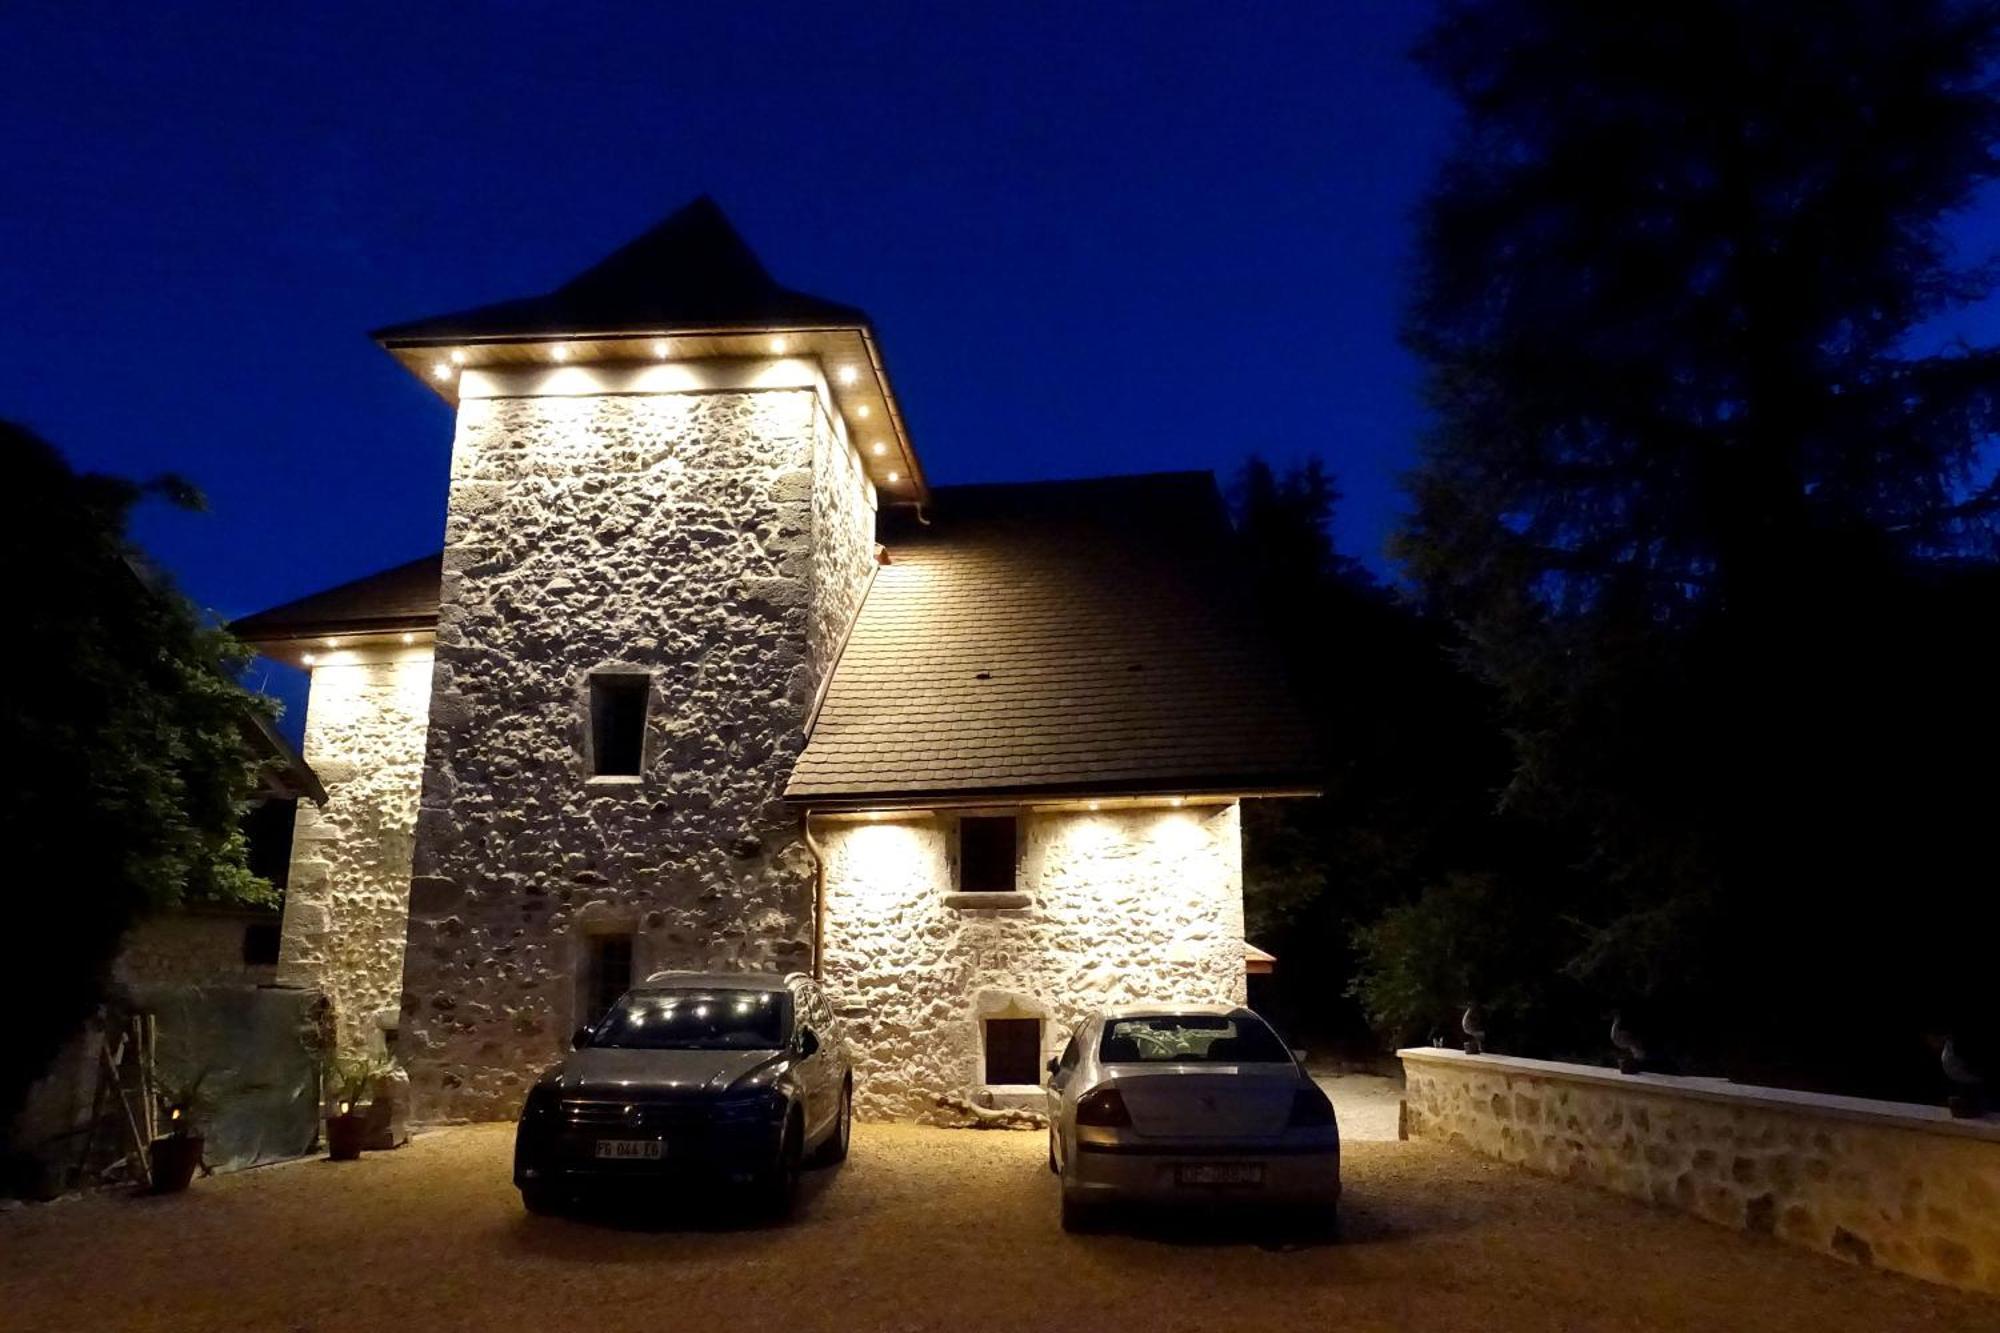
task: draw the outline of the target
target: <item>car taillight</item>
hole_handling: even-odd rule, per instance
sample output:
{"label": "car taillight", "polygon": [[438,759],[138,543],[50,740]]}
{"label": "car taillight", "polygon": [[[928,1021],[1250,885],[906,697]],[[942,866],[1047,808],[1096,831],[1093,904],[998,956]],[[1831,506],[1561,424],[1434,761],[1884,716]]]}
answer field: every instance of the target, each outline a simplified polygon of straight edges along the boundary
{"label": "car taillight", "polygon": [[1289,1128],[1316,1128],[1333,1126],[1336,1122],[1334,1110],[1327,1096],[1316,1088],[1299,1088],[1295,1093],[1288,1123]]}
{"label": "car taillight", "polygon": [[1076,1114],[1076,1124],[1105,1128],[1129,1127],[1132,1122],[1120,1092],[1114,1088],[1101,1088],[1089,1092],[1079,1099]]}

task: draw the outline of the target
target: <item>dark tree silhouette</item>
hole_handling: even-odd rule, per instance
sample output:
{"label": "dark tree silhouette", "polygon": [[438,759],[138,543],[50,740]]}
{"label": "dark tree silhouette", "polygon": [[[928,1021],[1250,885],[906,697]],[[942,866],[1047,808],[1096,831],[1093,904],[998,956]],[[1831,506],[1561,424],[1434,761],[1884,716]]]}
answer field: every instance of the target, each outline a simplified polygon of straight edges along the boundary
{"label": "dark tree silhouette", "polygon": [[1923,1030],[1991,1012],[1995,710],[1983,642],[1996,622],[1994,430],[2000,359],[1992,349],[1938,345],[1936,318],[1993,288],[1988,269],[1955,268],[1944,225],[1997,175],[1999,7],[1939,0],[1702,0],[1672,5],[1483,0],[1448,5],[1417,54],[1463,109],[1463,130],[1424,207],[1409,342],[1423,360],[1436,424],[1411,483],[1415,511],[1396,547],[1427,606],[1460,625],[1466,663],[1500,694],[1516,758],[1506,808],[1565,831],[1591,891],[1545,905],[1550,932],[1577,931],[1569,971],[1609,999],[1647,996],[1695,1049],[1761,1075],[1883,1087],[1916,1070]]}
{"label": "dark tree silhouette", "polygon": [[1371,1046],[1370,1021],[1392,1039],[1420,1037],[1474,986],[1495,995],[1511,983],[1502,964],[1517,964],[1532,942],[1508,938],[1489,921],[1477,954],[1446,959],[1417,984],[1393,964],[1379,967],[1370,935],[1355,952],[1355,934],[1394,906],[1421,898],[1431,886],[1475,880],[1500,892],[1519,874],[1524,883],[1546,883],[1546,874],[1520,875],[1532,859],[1534,831],[1500,821],[1493,808],[1509,759],[1491,691],[1456,668],[1446,646],[1444,629],[1336,549],[1329,532],[1339,489],[1317,460],[1281,474],[1252,457],[1237,478],[1233,498],[1250,587],[1313,716],[1327,761],[1323,799],[1250,803],[1245,807],[1246,909],[1251,938],[1280,955],[1278,972],[1258,998],[1300,1036],[1355,1048]]}
{"label": "dark tree silhouette", "polygon": [[146,568],[124,533],[129,509],[149,492],[191,505],[198,497],[172,478],[146,486],[72,471],[53,447],[16,425],[0,422],[0,565],[10,571],[9,608],[16,666],[0,710],[0,845],[7,849],[10,935],[18,945],[0,983],[0,1142],[26,1090],[97,1004],[121,938],[140,916],[189,900],[258,901],[270,898],[270,886],[248,872],[238,819],[253,782],[241,723],[268,705],[225,674],[248,660],[245,649],[203,622],[186,600]]}

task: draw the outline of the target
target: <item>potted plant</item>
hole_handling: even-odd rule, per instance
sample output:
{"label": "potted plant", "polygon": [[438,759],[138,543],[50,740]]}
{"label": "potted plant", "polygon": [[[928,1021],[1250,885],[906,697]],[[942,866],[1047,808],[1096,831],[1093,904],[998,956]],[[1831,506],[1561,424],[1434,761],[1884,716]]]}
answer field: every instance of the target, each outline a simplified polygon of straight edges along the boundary
{"label": "potted plant", "polygon": [[330,1066],[328,1079],[332,1110],[325,1121],[329,1159],[337,1161],[356,1160],[361,1154],[367,1131],[367,1119],[359,1110],[371,1093],[377,1081],[393,1068],[391,1062],[367,1054],[337,1059]]}
{"label": "potted plant", "polygon": [[196,1128],[197,1113],[205,1104],[201,1099],[201,1086],[207,1075],[205,1068],[185,1083],[175,1083],[157,1075],[155,1087],[161,1103],[165,1133],[153,1138],[149,1146],[151,1190],[159,1194],[177,1193],[186,1190],[203,1162],[205,1138]]}

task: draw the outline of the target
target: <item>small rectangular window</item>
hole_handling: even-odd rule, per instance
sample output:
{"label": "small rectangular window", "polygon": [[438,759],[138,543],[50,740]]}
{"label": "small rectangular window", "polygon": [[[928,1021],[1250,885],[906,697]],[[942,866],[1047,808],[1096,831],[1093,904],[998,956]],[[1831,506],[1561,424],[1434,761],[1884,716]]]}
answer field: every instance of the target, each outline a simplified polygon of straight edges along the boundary
{"label": "small rectangular window", "polygon": [[633,983],[633,936],[629,934],[605,934],[591,937],[589,943],[586,998],[589,1010],[585,1020],[593,1023],[611,1008]]}
{"label": "small rectangular window", "polygon": [[651,678],[640,673],[594,673],[590,678],[591,771],[593,776],[638,776],[641,772]]}
{"label": "small rectangular window", "polygon": [[1037,1018],[1008,1018],[985,1020],[985,1081],[987,1085],[1035,1085],[1041,1082],[1041,1020]]}
{"label": "small rectangular window", "polygon": [[1014,816],[982,817],[962,817],[959,822],[959,887],[961,892],[1014,892],[1016,888],[1017,822]]}
{"label": "small rectangular window", "polygon": [[269,966],[278,963],[280,951],[280,928],[277,922],[252,922],[245,925],[242,943],[242,961],[248,966]]}

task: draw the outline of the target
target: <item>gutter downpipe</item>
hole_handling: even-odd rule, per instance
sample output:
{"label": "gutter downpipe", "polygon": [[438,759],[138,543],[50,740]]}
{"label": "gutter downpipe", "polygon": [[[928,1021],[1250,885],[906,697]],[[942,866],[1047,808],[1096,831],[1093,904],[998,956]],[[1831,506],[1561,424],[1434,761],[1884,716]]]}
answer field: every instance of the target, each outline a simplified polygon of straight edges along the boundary
{"label": "gutter downpipe", "polygon": [[812,811],[809,806],[801,814],[802,837],[814,864],[812,977],[816,982],[823,979],[823,952],[827,869],[824,851],[815,838],[811,827]]}

